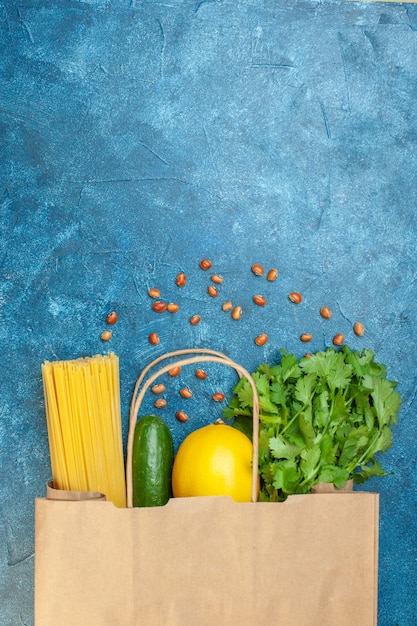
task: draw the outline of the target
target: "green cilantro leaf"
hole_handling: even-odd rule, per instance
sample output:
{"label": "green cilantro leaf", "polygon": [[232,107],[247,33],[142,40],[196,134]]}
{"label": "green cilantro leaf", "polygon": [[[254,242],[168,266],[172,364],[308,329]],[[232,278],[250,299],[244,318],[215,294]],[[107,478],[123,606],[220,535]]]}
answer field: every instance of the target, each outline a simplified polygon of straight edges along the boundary
{"label": "green cilantro leaf", "polygon": [[321,453],[320,447],[317,445],[309,449],[306,449],[301,452],[300,467],[303,477],[310,481],[314,477],[317,471]]}
{"label": "green cilantro leaf", "polygon": [[361,467],[358,471],[354,473],[354,480],[355,484],[361,484],[371,477],[378,476],[386,476],[387,472],[383,469],[382,465],[375,459],[369,464]]}
{"label": "green cilantro leaf", "polygon": [[309,448],[313,445],[316,437],[316,433],[313,426],[312,411],[311,406],[308,406],[304,411],[300,413],[298,420],[298,426],[302,435],[304,441],[305,447]]}
{"label": "green cilantro leaf", "polygon": [[343,487],[349,479],[349,472],[345,468],[341,468],[335,465],[324,465],[321,470],[318,476],[318,482],[328,483],[332,483],[338,488]]}
{"label": "green cilantro leaf", "polygon": [[282,406],[286,406],[286,397],[284,388],[283,383],[279,381],[276,381],[271,384],[270,390],[271,388],[270,400],[277,405]]}
{"label": "green cilantro leaf", "polygon": [[237,391],[237,396],[239,400],[240,404],[242,408],[253,407],[253,394],[252,389],[249,383],[245,381],[246,384],[242,384]]}
{"label": "green cilantro leaf", "polygon": [[316,376],[313,371],[305,376],[298,378],[297,382],[295,386],[295,390],[294,397],[298,400],[304,405],[306,405],[311,402],[314,392],[316,384]]}
{"label": "green cilantro leaf", "polygon": [[269,448],[273,457],[276,459],[290,459],[296,457],[300,452],[298,447],[288,442],[280,436],[271,437],[269,441]]}
{"label": "green cilantro leaf", "polygon": [[256,371],[252,376],[259,395],[264,396],[269,396],[269,380],[267,376],[263,373]]}

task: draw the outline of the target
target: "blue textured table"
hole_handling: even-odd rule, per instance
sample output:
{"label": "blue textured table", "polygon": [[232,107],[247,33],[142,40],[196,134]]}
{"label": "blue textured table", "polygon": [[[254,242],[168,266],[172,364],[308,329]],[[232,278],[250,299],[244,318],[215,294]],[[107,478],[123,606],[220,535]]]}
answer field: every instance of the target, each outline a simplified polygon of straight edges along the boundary
{"label": "blue textured table", "polygon": [[[131,392],[141,368],[153,357],[171,349],[201,346],[222,350],[250,370],[263,361],[275,362],[281,347],[302,356],[306,349],[299,339],[301,331],[313,333],[309,352],[328,347],[335,332],[344,333],[351,348],[371,348],[398,384],[403,403],[392,449],[382,459],[391,475],[367,482],[362,488],[380,492],[379,626],[414,626],[417,622],[415,591],[417,587],[416,357],[417,65],[417,5],[265,0],[231,1],[159,0],[70,1],[0,0],[0,250],[1,424],[0,624],[7,626],[33,623],[33,498],[44,495],[50,469],[40,366],[44,360],[66,359],[114,350],[120,358],[124,438]],[[204,256],[213,260],[213,270],[225,276],[221,296],[242,305],[244,314],[238,323],[220,310],[220,299],[207,297],[208,276],[197,266]],[[206,389],[191,406],[192,418],[184,426],[167,413],[177,443],[189,429],[215,417]],[[147,289],[158,286],[166,297],[181,304],[177,314],[157,315],[151,310]],[[250,269],[253,262],[280,269],[276,283],[259,282]],[[100,340],[108,310],[120,313],[109,345]],[[263,309],[252,306],[251,296],[262,289],[269,302]],[[286,296],[293,289],[304,294],[303,306],[293,307]],[[188,275],[187,288],[179,291],[174,282],[179,270]],[[234,382],[227,374],[214,372],[226,393]],[[323,320],[317,312],[324,303],[334,309],[332,320]],[[357,338],[351,328],[356,319],[365,323],[365,335]],[[259,332],[268,332],[269,342],[261,348],[252,341]],[[147,338],[150,332],[159,332],[161,344],[151,347]],[[197,327],[187,321],[196,312],[203,318]]]}

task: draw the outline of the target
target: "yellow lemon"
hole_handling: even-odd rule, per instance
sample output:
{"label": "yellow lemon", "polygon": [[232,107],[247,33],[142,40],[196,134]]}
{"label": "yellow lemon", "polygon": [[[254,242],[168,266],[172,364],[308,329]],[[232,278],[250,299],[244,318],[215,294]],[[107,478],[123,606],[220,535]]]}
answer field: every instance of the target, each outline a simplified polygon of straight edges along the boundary
{"label": "yellow lemon", "polygon": [[242,432],[226,424],[211,424],[194,431],[187,436],[180,446],[174,460],[172,475],[172,487],[174,497],[204,496],[227,495],[239,502],[251,502],[252,478],[252,459],[253,449],[252,442]]}

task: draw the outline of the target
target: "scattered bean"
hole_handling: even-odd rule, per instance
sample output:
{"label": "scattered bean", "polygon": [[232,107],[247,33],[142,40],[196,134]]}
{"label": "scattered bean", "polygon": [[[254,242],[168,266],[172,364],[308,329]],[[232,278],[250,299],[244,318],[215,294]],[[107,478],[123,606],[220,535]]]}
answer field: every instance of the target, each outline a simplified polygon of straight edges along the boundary
{"label": "scattered bean", "polygon": [[216,392],[212,394],[212,399],[217,402],[223,402],[225,399],[225,394],[221,392]]}
{"label": "scattered bean", "polygon": [[305,343],[311,341],[313,337],[312,334],[308,333],[304,333],[300,335],[300,340]]}
{"label": "scattered bean", "polygon": [[236,306],[233,310],[231,315],[234,320],[238,320],[241,318],[242,314],[242,307],[238,306]]}
{"label": "scattered bean", "polygon": [[221,418],[217,418],[214,422],[215,425],[221,425],[225,423]]}
{"label": "scattered bean", "polygon": [[196,314],[195,314],[189,320],[192,325],[198,325],[201,319],[200,315]]}
{"label": "scattered bean", "polygon": [[207,378],[207,374],[204,370],[200,369],[196,369],[195,373],[196,377],[202,380],[206,379]]}
{"label": "scattered bean", "polygon": [[212,267],[212,263],[211,261],[207,259],[203,259],[200,263],[200,268],[204,270],[207,270],[211,268]]}
{"label": "scattered bean", "polygon": [[152,288],[148,290],[148,295],[152,298],[156,298],[154,299],[160,298],[160,290],[156,288]]}
{"label": "scattered bean", "polygon": [[188,399],[192,397],[193,395],[192,391],[188,388],[181,388],[179,392],[182,398]]}
{"label": "scattered bean", "polygon": [[159,344],[160,339],[158,334],[154,332],[155,333],[150,333],[148,337],[149,343],[153,344],[151,345],[155,345]]}
{"label": "scattered bean", "polygon": [[188,421],[188,415],[182,410],[176,412],[176,419],[179,421],[184,423]]}
{"label": "scattered bean", "polygon": [[180,272],[177,276],[175,281],[178,287],[184,287],[187,281],[187,278],[184,272]]}
{"label": "scattered bean", "polygon": [[296,292],[291,292],[288,297],[289,297],[290,301],[291,301],[296,304],[300,304],[302,301],[302,296],[300,293]]}
{"label": "scattered bean", "polygon": [[361,336],[365,335],[364,334],[364,325],[360,322],[356,322],[353,327],[353,329],[356,335]]}
{"label": "scattered bean", "polygon": [[339,333],[340,334],[336,334],[333,338],[333,344],[337,346],[341,346],[343,343],[345,338],[343,334]]}
{"label": "scattered bean", "polygon": [[179,365],[172,367],[168,372],[169,376],[174,377],[178,376],[180,374],[181,370],[181,366],[177,366]]}
{"label": "scattered bean", "polygon": [[159,394],[164,392],[166,388],[164,384],[160,383],[156,383],[158,384],[153,385],[151,389],[151,391],[155,394]]}
{"label": "scattered bean", "polygon": [[152,308],[154,311],[159,313],[165,311],[167,308],[167,306],[165,302],[159,301],[157,301],[152,304]]}
{"label": "scattered bean", "polygon": [[111,325],[114,325],[118,320],[118,315],[114,310],[107,315],[106,322]]}
{"label": "scattered bean", "polygon": [[233,306],[233,303],[231,301],[227,301],[223,303],[222,308],[223,311],[228,311],[232,310]]}
{"label": "scattered bean", "polygon": [[112,338],[112,334],[111,331],[107,330],[106,330],[102,332],[101,336],[101,340],[104,341],[108,341]]}
{"label": "scattered bean", "polygon": [[262,346],[266,344],[268,340],[268,336],[266,333],[262,333],[255,338],[255,344],[259,346]]}
{"label": "scattered bean", "polygon": [[267,280],[271,282],[276,280],[278,275],[278,269],[277,269],[274,268],[269,270],[267,276]]}
{"label": "scattered bean", "polygon": [[215,274],[211,276],[211,278],[212,282],[218,284],[222,284],[224,279],[223,278],[223,277],[217,274]]}
{"label": "scattered bean", "polygon": [[155,408],[164,408],[167,406],[167,402],[166,399],[162,398],[158,398],[160,399],[155,400],[154,404]]}
{"label": "scattered bean", "polygon": [[258,305],[259,306],[265,306],[267,301],[265,297],[260,295],[254,295],[253,298],[254,303]]}
{"label": "scattered bean", "polygon": [[313,355],[313,353],[305,353],[304,356],[305,358],[312,357]]}
{"label": "scattered bean", "polygon": [[330,308],[325,306],[320,309],[320,313],[322,317],[326,319],[330,319],[332,316],[332,312]]}
{"label": "scattered bean", "polygon": [[252,269],[251,267],[253,273],[258,276],[262,276],[264,273],[264,268],[261,264],[257,263],[256,263],[252,265]]}
{"label": "scattered bean", "polygon": [[167,309],[170,313],[174,313],[178,311],[179,309],[179,305],[176,303],[170,303],[167,305]]}
{"label": "scattered bean", "polygon": [[218,292],[217,288],[213,285],[209,285],[207,290],[209,295],[212,297],[216,297],[218,296]]}

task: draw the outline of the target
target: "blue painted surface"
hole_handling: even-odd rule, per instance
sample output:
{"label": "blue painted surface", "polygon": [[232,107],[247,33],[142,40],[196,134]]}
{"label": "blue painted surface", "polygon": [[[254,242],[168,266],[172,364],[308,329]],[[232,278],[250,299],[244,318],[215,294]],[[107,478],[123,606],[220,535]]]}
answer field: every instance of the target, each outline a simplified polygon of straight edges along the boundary
{"label": "blue painted surface", "polygon": [[[392,475],[368,482],[364,487],[381,495],[379,601],[379,626],[414,626],[417,622],[415,591],[417,586],[416,389],[416,325],[417,5],[266,0],[230,1],[75,1],[0,0],[0,260],[0,333],[3,363],[0,385],[1,505],[0,545],[1,625],[33,624],[33,503],[36,496],[44,496],[50,469],[40,370],[42,360],[67,359],[113,350],[120,356],[124,438],[129,401],[137,375],[148,360],[170,349],[200,346],[222,350],[251,370],[264,361],[274,362],[281,347],[300,355],[306,352],[299,333],[312,332],[311,352],[330,345],[334,332],[343,332],[351,348],[371,348],[399,385],[403,405],[393,447],[382,460]],[[186,426],[174,423],[175,394],[168,414],[177,444],[187,430],[214,416],[207,385],[186,409],[194,416]],[[181,306],[177,315],[152,313],[146,289],[155,286]],[[207,297],[209,278],[197,265],[206,256],[225,278],[218,300]],[[277,282],[269,284],[249,271],[254,261],[281,270]],[[100,342],[107,312],[115,308],[120,317],[110,344]],[[220,299],[230,299],[244,307],[243,319],[237,323],[220,310]],[[234,379],[230,373],[214,370],[211,378],[229,392]],[[294,289],[304,294],[303,305],[294,308],[286,297]],[[268,297],[268,306],[260,310],[250,300],[257,291]],[[173,282],[180,269],[188,275],[187,287],[180,291]],[[271,338],[263,349],[254,345],[253,338],[264,330]],[[351,325],[359,318],[366,326],[364,338],[354,336]],[[333,319],[323,321],[317,312],[324,303],[333,309]],[[161,344],[152,348],[146,339],[150,331],[160,332]],[[200,312],[202,322],[194,328],[187,319]]]}

